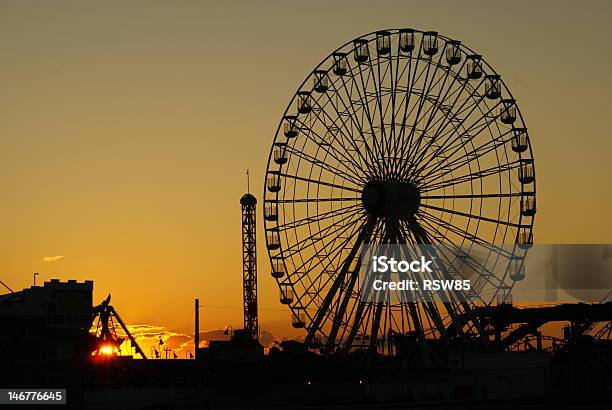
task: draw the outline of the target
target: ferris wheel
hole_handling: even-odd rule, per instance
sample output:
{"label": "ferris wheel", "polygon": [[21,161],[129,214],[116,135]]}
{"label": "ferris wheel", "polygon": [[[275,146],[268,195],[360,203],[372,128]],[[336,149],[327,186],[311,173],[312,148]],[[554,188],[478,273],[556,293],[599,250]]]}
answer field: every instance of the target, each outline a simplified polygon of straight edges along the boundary
{"label": "ferris wheel", "polygon": [[[281,302],[291,307],[293,326],[307,330],[306,343],[326,351],[373,351],[380,354],[394,354],[393,335],[415,335],[422,343],[425,338],[449,338],[451,333],[486,338],[486,332],[477,320],[463,320],[474,305],[506,300],[514,282],[524,279],[520,253],[533,244],[532,228],[536,209],[535,171],[529,136],[516,102],[499,74],[478,54],[459,42],[430,31],[392,29],[366,34],[339,47],[314,68],[291,99],[278,126],[267,164],[264,215],[267,247],[271,263],[271,275],[278,281]],[[418,303],[388,300],[368,303],[360,298],[360,290],[364,285],[358,274],[363,246],[379,244],[444,244],[456,251],[444,258],[448,271],[470,276],[476,288],[469,301]],[[496,256],[492,265],[490,255],[467,259],[461,250],[475,246]]]}

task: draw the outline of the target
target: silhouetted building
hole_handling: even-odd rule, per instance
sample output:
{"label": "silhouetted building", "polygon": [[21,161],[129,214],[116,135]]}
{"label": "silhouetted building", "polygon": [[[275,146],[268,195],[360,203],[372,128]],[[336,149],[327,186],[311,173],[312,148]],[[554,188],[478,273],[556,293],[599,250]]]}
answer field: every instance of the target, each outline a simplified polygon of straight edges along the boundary
{"label": "silhouetted building", "polygon": [[39,385],[45,384],[49,386],[60,385],[79,375],[73,371],[88,355],[88,332],[91,325],[93,281],[87,281],[80,283],[74,280],[61,282],[55,278],[41,286],[35,286],[0,296],[0,351],[2,351],[2,366],[6,371],[1,372],[0,385],[13,387]]}
{"label": "silhouetted building", "polygon": [[208,347],[198,349],[198,359],[203,365],[216,364],[226,362],[239,362],[244,363],[253,362],[263,359],[264,355],[264,349],[258,340],[252,338],[252,334],[251,329],[236,329],[232,335],[231,340],[219,340],[209,341]]}

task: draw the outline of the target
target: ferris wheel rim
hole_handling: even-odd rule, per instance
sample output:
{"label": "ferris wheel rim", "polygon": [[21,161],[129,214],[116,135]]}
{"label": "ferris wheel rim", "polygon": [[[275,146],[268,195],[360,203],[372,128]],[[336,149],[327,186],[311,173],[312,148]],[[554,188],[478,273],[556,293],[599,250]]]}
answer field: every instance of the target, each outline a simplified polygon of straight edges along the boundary
{"label": "ferris wheel rim", "polygon": [[[309,80],[310,82],[317,71],[329,73],[333,68],[321,69],[324,64],[332,59],[334,55],[345,49],[357,40],[365,40],[368,45],[377,39],[377,35],[382,31],[386,31],[396,34],[400,33],[402,29],[387,29],[374,31],[347,42],[336,49],[326,57],[306,76],[304,80],[293,94],[283,114],[276,130],[274,142],[271,147],[266,168],[266,177],[264,183],[264,194],[266,194],[266,183],[270,174],[275,174],[282,175],[282,164],[277,172],[270,171],[273,158],[274,147],[276,146],[279,135],[282,135],[281,130],[284,119],[289,116],[290,110],[300,92],[307,91],[305,86]],[[499,77],[501,86],[508,98],[516,101],[503,79],[483,57],[481,61],[491,72]],[[524,128],[527,128],[521,111],[517,104],[515,104],[517,117]],[[528,158],[533,162],[533,154],[531,140],[527,133],[528,153]],[[460,47],[475,55],[475,52],[464,44],[460,42]],[[447,42],[452,41],[456,41],[444,36],[436,33],[437,37]],[[535,215],[530,218],[529,232],[531,232],[535,221]],[[535,168],[532,192],[535,198],[536,189]],[[278,204],[280,192],[276,192],[274,195]],[[414,29],[414,33],[425,34],[425,31]],[[357,48],[349,48],[347,55]],[[274,203],[274,200],[265,199],[265,203],[271,202]],[[293,306],[289,306],[292,312],[295,310]],[[268,251],[271,259],[273,255]],[[268,238],[266,235],[266,243],[268,243]],[[521,214],[518,218],[524,218]],[[277,283],[281,283],[277,277]],[[355,190],[356,194],[360,191]],[[269,223],[266,222],[266,228]],[[309,92],[313,92],[311,88]],[[520,195],[524,194],[521,191]],[[276,226],[279,226],[277,221]],[[368,37],[375,36],[372,38]]]}

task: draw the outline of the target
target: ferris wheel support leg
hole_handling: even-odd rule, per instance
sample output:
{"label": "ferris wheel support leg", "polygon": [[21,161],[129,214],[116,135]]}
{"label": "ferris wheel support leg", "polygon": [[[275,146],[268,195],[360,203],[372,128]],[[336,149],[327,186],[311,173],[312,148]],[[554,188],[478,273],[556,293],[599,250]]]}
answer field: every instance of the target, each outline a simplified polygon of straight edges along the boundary
{"label": "ferris wheel support leg", "polygon": [[[353,324],[350,331],[349,335],[345,343],[345,349],[349,351],[363,321],[365,308],[370,304],[363,301],[364,300],[360,300],[355,313]],[[371,288],[374,278],[373,274],[368,276],[367,283],[365,286],[366,289]]]}
{"label": "ferris wheel support leg", "polygon": [[408,304],[409,312],[411,316],[416,332],[418,336],[418,345],[421,352],[421,356],[424,368],[431,368],[431,362],[430,358],[431,348],[427,345],[425,336],[424,331],[421,325],[421,315],[418,309],[418,303],[414,302],[409,302]]}
{"label": "ferris wheel support leg", "polygon": [[[437,309],[431,309],[425,302],[421,303],[412,301],[406,303],[408,311],[418,337],[418,345],[421,352],[421,357],[423,368],[432,368],[432,360],[441,365],[440,360],[426,340],[425,332],[422,325],[424,318],[423,316],[429,314],[429,316],[435,323],[437,318],[439,318]],[[413,236],[418,239],[421,236],[416,232],[412,232]],[[400,233],[399,235],[401,243],[405,243],[405,239]],[[423,311],[420,310],[422,306]]]}
{"label": "ferris wheel support leg", "polygon": [[[446,340],[446,330],[439,312],[434,302],[430,301],[425,301],[422,305],[423,309],[428,316],[432,320],[442,339]],[[402,254],[402,258],[405,260],[409,260],[414,256],[408,254],[407,249],[403,249]],[[408,300],[404,300],[407,307]],[[427,299],[422,294],[423,300]]]}
{"label": "ferris wheel support leg", "polygon": [[[425,312],[421,314],[418,310],[418,306],[414,303],[408,303],[409,311],[418,333],[419,337],[419,344],[424,362],[423,363],[425,367],[431,366],[431,358],[440,366],[445,366],[439,356],[435,354],[430,347],[426,344],[425,337],[421,324],[422,315],[425,314],[432,319],[441,336],[447,341],[446,334],[447,333],[441,318],[437,309],[432,302],[423,302],[421,305]],[[411,218],[408,223],[414,237],[419,244],[424,245],[432,243],[428,237],[427,233],[423,227],[419,224],[415,218]],[[454,319],[455,313],[452,303],[444,303],[447,311]],[[428,252],[433,260],[437,260],[438,256],[433,252]],[[448,271],[443,273],[448,276]]]}
{"label": "ferris wheel support leg", "polygon": [[354,288],[358,274],[359,270],[361,267],[361,258],[358,258],[355,268],[351,274],[348,285],[344,290],[344,296],[341,304],[336,315],[336,318],[333,322],[331,330],[326,343],[326,350],[329,351],[334,347],[336,337],[340,327]]}
{"label": "ferris wheel support leg", "polygon": [[345,343],[345,348],[350,351],[350,349],[360,327],[363,320],[363,313],[367,304],[360,300],[355,313],[354,318],[353,324],[350,331],[349,335]]}
{"label": "ferris wheel support leg", "polygon": [[[353,247],[344,262],[341,270],[324,299],[323,303],[319,308],[315,317],[315,319],[309,329],[305,342],[308,347],[313,341],[316,333],[320,326],[323,319],[326,315],[331,304],[341,284],[343,283],[353,261],[364,242],[364,239],[369,236],[372,231],[375,224],[374,221],[369,219],[363,227]],[[341,317],[336,317],[335,321],[341,320]]]}
{"label": "ferris wheel support leg", "polygon": [[370,363],[374,360],[378,347],[378,334],[380,327],[380,321],[382,314],[383,309],[385,305],[385,300],[387,295],[386,291],[379,294],[377,302],[375,304],[375,309],[370,336],[370,345],[368,355],[368,363]]}

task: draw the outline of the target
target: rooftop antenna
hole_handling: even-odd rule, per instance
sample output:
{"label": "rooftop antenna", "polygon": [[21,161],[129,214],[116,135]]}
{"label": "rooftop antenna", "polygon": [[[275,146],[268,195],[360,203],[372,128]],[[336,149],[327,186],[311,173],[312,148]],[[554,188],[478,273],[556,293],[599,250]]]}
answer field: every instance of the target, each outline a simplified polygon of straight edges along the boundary
{"label": "rooftop antenna", "polygon": [[247,182],[247,193],[250,193],[250,180],[249,169],[246,170]]}

